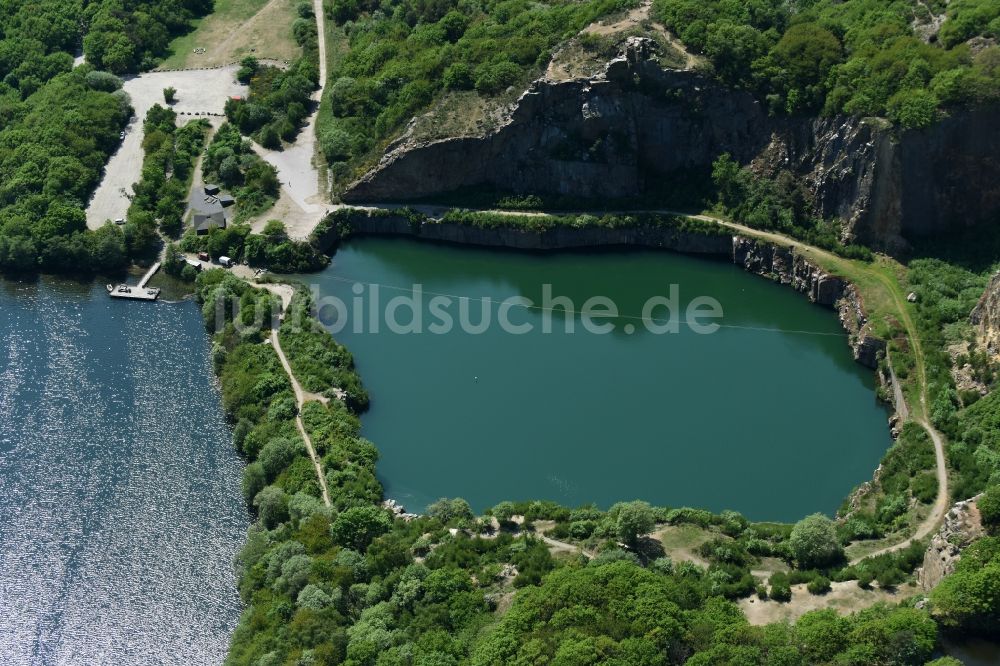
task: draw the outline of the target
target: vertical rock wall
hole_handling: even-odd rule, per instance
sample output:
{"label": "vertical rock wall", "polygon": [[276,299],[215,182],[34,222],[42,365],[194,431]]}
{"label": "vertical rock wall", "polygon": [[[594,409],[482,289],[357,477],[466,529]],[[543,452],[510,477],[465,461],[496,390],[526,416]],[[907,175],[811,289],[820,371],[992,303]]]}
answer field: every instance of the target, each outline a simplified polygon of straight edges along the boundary
{"label": "vertical rock wall", "polygon": [[820,216],[840,218],[845,224],[845,238],[892,251],[906,247],[904,237],[936,233],[997,218],[1000,211],[1000,114],[997,109],[958,111],[928,129],[899,132],[882,120],[845,117],[819,118],[772,118],[747,92],[727,89],[693,71],[665,70],[650,58],[652,45],[641,38],[630,38],[622,56],[608,63],[603,74],[593,78],[564,81],[536,80],[506,112],[496,128],[481,135],[422,142],[408,133],[392,144],[377,166],[349,187],[342,197],[350,203],[410,200],[479,185],[519,193],[557,194],[590,198],[620,198],[641,195],[665,178],[708,167],[723,151],[767,176],[786,169],[803,179]]}

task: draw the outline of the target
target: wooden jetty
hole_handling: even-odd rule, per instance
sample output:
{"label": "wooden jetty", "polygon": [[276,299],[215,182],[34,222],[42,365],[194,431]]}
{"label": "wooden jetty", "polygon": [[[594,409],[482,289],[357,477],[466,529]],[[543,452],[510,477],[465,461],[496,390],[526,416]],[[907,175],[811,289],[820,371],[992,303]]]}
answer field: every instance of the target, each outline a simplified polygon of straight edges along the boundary
{"label": "wooden jetty", "polygon": [[139,282],[137,286],[131,286],[125,283],[117,285],[107,285],[109,295],[113,298],[119,298],[144,301],[153,301],[157,299],[161,290],[157,288],[147,288],[147,283],[159,269],[162,263],[156,262],[149,269]]}

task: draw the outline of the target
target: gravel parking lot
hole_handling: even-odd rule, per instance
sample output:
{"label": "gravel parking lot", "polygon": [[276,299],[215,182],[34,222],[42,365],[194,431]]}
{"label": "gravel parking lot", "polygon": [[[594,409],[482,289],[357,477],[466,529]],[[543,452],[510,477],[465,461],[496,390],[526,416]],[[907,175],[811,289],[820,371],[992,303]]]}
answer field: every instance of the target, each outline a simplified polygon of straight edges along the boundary
{"label": "gravel parking lot", "polygon": [[235,81],[236,65],[211,69],[146,73],[126,80],[124,88],[131,98],[135,114],[126,130],[125,140],[106,165],[103,179],[91,200],[87,212],[87,225],[93,230],[108,221],[125,217],[133,184],[139,180],[142,167],[142,122],[148,110],[155,104],[164,104],[163,88],[176,87],[176,102],[171,106],[179,115],[179,123],[191,118],[182,114],[222,114],[226,100],[231,96],[247,95],[247,87]]}

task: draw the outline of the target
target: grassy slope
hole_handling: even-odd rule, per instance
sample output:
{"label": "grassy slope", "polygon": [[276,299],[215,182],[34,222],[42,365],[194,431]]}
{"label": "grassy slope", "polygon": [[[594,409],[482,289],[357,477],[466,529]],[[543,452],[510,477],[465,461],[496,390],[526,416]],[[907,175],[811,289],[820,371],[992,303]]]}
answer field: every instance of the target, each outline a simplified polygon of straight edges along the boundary
{"label": "grassy slope", "polygon": [[880,257],[871,264],[843,258],[824,250],[806,245],[782,235],[758,230],[708,216],[696,216],[702,219],[713,219],[742,233],[783,246],[792,246],[811,261],[828,272],[842,276],[857,285],[870,319],[875,323],[876,331],[889,330],[892,321],[898,322],[905,332],[916,361],[916,381],[904,382],[904,393],[911,412],[911,418],[924,428],[937,443],[939,492],[937,499],[927,515],[913,517],[920,522],[900,534],[893,535],[885,540],[856,544],[849,552],[850,559],[896,550],[906,546],[913,538],[922,538],[934,530],[946,511],[950,501],[948,491],[948,474],[943,452],[943,438],[931,425],[927,417],[927,382],[926,362],[918,329],[914,321],[911,304],[907,301],[900,281],[906,270],[899,262],[887,257]]}
{"label": "grassy slope", "polygon": [[[281,60],[292,60],[299,55],[300,51],[292,36],[291,26],[296,17],[295,0],[216,0],[214,13],[194,22],[195,30],[172,41],[170,49],[172,53],[160,67],[164,69],[207,67],[229,63],[251,54],[250,49],[255,47],[254,57]],[[207,48],[207,53],[195,54],[194,48]]]}

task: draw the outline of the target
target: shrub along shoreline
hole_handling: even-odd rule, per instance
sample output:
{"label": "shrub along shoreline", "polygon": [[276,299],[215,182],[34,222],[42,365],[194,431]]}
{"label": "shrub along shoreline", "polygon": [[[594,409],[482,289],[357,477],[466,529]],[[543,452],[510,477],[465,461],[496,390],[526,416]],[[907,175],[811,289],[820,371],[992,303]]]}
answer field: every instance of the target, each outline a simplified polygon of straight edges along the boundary
{"label": "shrub along shoreline", "polygon": [[[558,215],[502,213],[451,210],[437,220],[411,209],[359,209],[343,208],[331,213],[317,228],[308,244],[317,255],[353,235],[377,234],[399,234],[425,240],[537,249],[624,244],[660,247],[679,251],[732,257],[732,232],[710,221],[687,218],[683,216],[654,214]],[[888,448],[881,462],[883,473],[876,483],[879,493],[869,496],[852,511],[851,497],[847,497],[839,513],[850,517],[838,527],[838,534],[843,542],[881,539],[904,533],[921,507],[933,501],[936,491],[932,450],[925,434],[918,428],[904,428],[898,441]],[[895,572],[880,578],[884,582],[905,578],[919,562],[911,558],[891,561],[888,567]]]}

